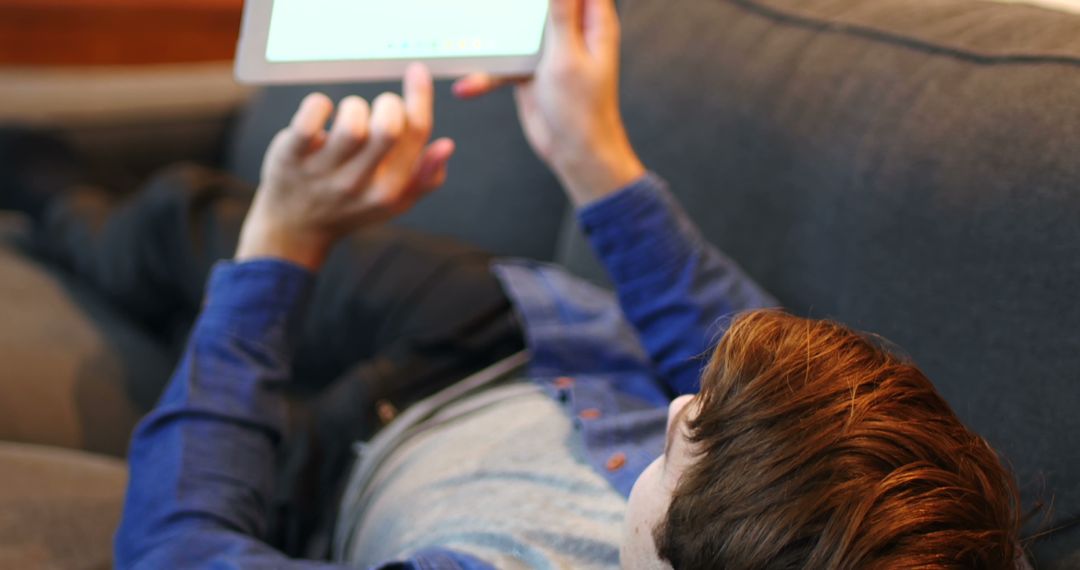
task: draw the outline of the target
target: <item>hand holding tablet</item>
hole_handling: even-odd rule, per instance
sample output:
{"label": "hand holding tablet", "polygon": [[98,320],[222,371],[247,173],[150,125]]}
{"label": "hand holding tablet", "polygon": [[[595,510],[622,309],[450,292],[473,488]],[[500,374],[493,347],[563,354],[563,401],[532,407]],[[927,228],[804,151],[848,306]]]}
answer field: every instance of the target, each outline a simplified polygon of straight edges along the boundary
{"label": "hand holding tablet", "polygon": [[[263,82],[352,81],[398,77],[415,58],[442,76],[463,76],[454,86],[454,93],[461,98],[477,97],[513,84],[521,122],[531,146],[558,177],[574,203],[581,206],[595,202],[641,177],[646,171],[629,141],[619,107],[619,58],[620,24],[613,0],[276,0],[256,0],[248,5],[245,42],[246,55],[257,60],[246,78]],[[444,59],[438,43],[394,44],[392,37],[434,35],[434,29],[412,21],[422,17],[400,11],[404,5],[414,10],[422,6],[444,16],[449,25],[438,30],[494,38],[456,47],[466,54]],[[366,17],[367,24],[347,25],[330,23],[327,14],[318,10],[329,6],[345,23]],[[517,53],[491,52],[485,46],[516,46]],[[476,19],[444,11],[447,4],[476,15]],[[366,41],[349,30],[363,28],[379,41]],[[535,8],[514,13],[498,8],[505,5]],[[494,28],[478,26],[483,15],[499,17],[485,21]],[[266,18],[265,29],[253,25],[252,18]],[[243,60],[238,66],[242,78],[246,74]],[[307,35],[322,39],[305,41]],[[367,11],[352,11],[364,5]],[[280,16],[280,28],[273,27]],[[509,27],[500,30],[499,21]]]}
{"label": "hand holding tablet", "polygon": [[522,78],[499,76],[488,73],[471,74],[454,83],[454,94],[465,99],[481,96],[508,85],[514,85],[518,111],[527,139],[536,153],[554,172],[571,199],[578,206],[588,205],[624,187],[644,175],[646,170],[632,147],[623,122],[619,102],[619,76],[620,24],[614,0],[550,0],[550,18],[541,60],[535,74]]}
{"label": "hand holding tablet", "polygon": [[245,7],[244,22],[237,59],[237,78],[247,83],[353,82],[401,78],[409,62],[418,61],[425,63],[435,77],[457,77],[477,72],[505,75],[532,74],[539,59],[550,0],[248,0]]}

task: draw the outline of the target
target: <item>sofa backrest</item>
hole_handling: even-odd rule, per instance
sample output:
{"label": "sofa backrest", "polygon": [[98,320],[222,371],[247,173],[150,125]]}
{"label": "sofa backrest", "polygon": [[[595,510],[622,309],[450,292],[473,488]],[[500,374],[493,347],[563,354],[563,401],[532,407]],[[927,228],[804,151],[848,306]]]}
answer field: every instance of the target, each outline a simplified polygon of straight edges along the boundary
{"label": "sofa backrest", "polygon": [[[624,23],[624,108],[633,140],[649,166],[668,179],[710,239],[735,257],[795,313],[836,319],[884,335],[904,348],[928,373],[962,417],[1000,449],[1019,475],[1029,507],[1041,499],[1052,504],[1050,527],[1080,518],[1080,308],[1080,59],[1080,17],[1021,5],[951,0],[621,0]],[[403,220],[404,224],[462,238],[503,254],[559,259],[584,276],[603,280],[553,181],[524,144],[508,92],[470,104],[453,100],[443,82],[437,96],[437,129],[460,143],[448,185]],[[369,97],[396,85],[274,87],[259,94],[239,124],[231,161],[234,172],[254,182],[265,147],[305,93],[318,88],[337,98],[354,93]],[[1080,527],[1038,543],[1039,567],[1080,567]]]}
{"label": "sofa backrest", "polygon": [[[990,440],[1015,468],[1030,508],[1040,499],[1052,505],[1052,526],[1080,519],[1080,175],[1080,16],[1013,4],[994,4],[973,0],[625,0],[624,4],[624,109],[633,139],[648,165],[665,177],[711,240],[739,261],[792,311],[815,317],[831,317],[892,339],[921,365],[966,422]],[[1080,527],[1038,547],[1044,566],[1080,567]],[[563,260],[583,273],[596,275],[579,235],[565,228]]]}

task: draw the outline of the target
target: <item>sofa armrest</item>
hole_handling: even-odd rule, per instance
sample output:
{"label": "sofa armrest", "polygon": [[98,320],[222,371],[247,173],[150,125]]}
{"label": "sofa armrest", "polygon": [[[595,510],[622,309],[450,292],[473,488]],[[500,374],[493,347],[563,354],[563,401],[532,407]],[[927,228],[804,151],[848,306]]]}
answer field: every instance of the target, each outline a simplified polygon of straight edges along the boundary
{"label": "sofa armrest", "polygon": [[85,453],[39,446],[0,442],[0,528],[0,565],[7,568],[65,568],[106,569],[112,567],[111,537],[120,520],[127,477],[126,469],[122,461]]}
{"label": "sofa armrest", "polygon": [[228,129],[236,112],[249,98],[251,90],[235,83],[230,63],[149,66],[66,68],[0,68],[0,123],[18,123],[57,129],[68,136],[93,159],[118,164],[140,176],[177,161],[194,161],[213,166],[220,166]]}

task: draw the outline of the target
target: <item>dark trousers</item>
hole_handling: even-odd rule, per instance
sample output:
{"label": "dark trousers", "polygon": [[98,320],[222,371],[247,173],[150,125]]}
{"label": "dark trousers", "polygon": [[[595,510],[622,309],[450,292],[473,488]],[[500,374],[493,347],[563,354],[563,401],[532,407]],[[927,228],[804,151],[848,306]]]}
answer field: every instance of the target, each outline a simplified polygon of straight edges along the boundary
{"label": "dark trousers", "polygon": [[[387,227],[356,233],[334,249],[318,281],[296,356],[290,397],[294,403],[294,420],[279,467],[279,495],[269,516],[273,522],[269,542],[293,556],[324,556],[340,489],[351,458],[351,442],[369,438],[400,409],[524,347],[522,336],[508,300],[489,270],[490,255],[450,240]],[[123,199],[93,187],[72,189],[53,201],[40,223],[36,245],[43,255],[91,284],[116,307],[178,356],[202,302],[205,282],[214,263],[232,257],[253,190],[223,174],[193,166],[179,166],[161,173],[134,195]],[[148,378],[132,391],[137,404],[149,409],[168,379]]]}

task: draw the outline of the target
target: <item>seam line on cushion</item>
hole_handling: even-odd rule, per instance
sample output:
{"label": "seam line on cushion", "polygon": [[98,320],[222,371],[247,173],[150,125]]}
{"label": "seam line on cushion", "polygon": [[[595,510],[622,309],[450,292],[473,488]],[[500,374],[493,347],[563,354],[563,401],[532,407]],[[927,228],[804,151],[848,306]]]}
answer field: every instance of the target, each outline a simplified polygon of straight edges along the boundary
{"label": "seam line on cushion", "polygon": [[1007,54],[993,55],[955,47],[944,46],[927,41],[858,24],[815,18],[787,12],[775,7],[765,5],[753,0],[725,0],[728,2],[756,15],[785,24],[803,27],[817,31],[853,36],[881,43],[885,43],[920,51],[949,56],[962,60],[989,65],[1058,64],[1080,67],[1080,58],[1065,55]]}

